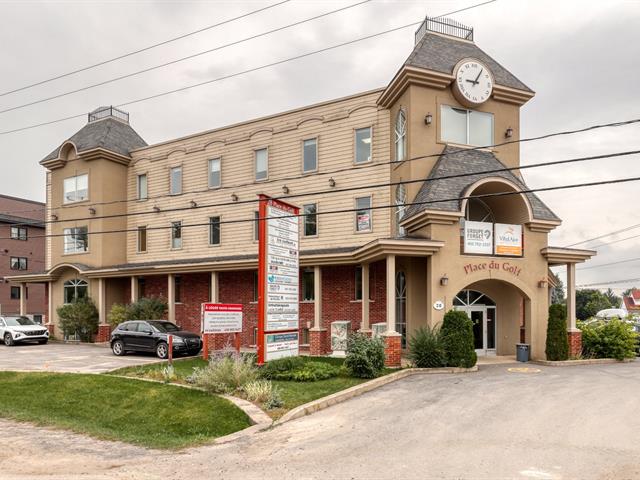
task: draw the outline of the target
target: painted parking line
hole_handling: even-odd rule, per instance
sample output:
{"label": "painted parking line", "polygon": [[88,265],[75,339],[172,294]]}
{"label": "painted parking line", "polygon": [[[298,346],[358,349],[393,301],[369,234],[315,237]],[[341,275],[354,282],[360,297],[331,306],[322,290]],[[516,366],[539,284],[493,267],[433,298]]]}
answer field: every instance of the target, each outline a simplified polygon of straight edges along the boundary
{"label": "painted parking line", "polygon": [[515,373],[537,373],[541,372],[541,369],[529,367],[513,367],[506,369],[510,372]]}

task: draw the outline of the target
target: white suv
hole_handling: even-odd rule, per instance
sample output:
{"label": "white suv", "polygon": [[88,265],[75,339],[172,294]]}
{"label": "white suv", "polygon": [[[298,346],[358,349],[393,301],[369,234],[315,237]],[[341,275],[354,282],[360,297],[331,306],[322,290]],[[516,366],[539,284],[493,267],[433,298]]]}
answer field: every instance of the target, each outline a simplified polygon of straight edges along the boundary
{"label": "white suv", "polygon": [[24,316],[2,316],[0,319],[0,336],[6,346],[12,346],[20,342],[24,342],[35,341],[40,344],[47,344],[49,337],[49,333],[47,328],[35,322],[29,318]]}

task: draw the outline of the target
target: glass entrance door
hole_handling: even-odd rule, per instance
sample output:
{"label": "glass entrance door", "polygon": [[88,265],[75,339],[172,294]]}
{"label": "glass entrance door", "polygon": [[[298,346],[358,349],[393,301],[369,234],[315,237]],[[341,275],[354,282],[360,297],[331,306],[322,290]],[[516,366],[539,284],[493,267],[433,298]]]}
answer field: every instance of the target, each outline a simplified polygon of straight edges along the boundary
{"label": "glass entrance door", "polygon": [[489,298],[479,292],[468,290],[463,290],[456,295],[454,302],[454,309],[465,312],[471,320],[473,324],[474,344],[477,355],[481,356],[496,355],[496,307],[494,302]]}

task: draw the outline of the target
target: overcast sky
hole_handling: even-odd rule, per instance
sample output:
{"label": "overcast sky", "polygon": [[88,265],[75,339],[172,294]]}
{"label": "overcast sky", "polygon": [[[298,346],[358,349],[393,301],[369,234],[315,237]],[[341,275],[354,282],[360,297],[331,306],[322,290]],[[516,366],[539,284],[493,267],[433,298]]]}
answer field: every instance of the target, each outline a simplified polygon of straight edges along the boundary
{"label": "overcast sky", "polygon": [[[521,111],[522,137],[640,117],[640,63],[640,1],[501,0],[452,16],[475,29],[475,41],[480,47],[538,93]],[[6,1],[0,0],[0,88],[3,92],[170,38],[279,1]],[[386,85],[413,48],[413,28],[407,29],[301,60],[124,108],[131,113],[131,123],[148,144]],[[420,20],[426,13],[434,17],[481,1],[377,0],[323,19],[143,75],[20,110],[0,114],[0,131],[88,112],[99,105],[116,105],[152,94],[211,79]],[[268,11],[87,72],[0,98],[1,110],[204,50],[357,2],[340,0],[294,0]],[[640,182],[539,194],[564,221],[551,235],[550,244],[563,246],[640,222]],[[44,201],[44,170],[37,162],[86,123],[84,119],[77,119],[0,137],[1,159],[0,192]],[[521,148],[522,164],[533,163],[640,148],[640,126],[626,126],[525,144]],[[579,163],[572,166],[525,170],[525,177],[531,188],[639,176],[639,156]],[[579,271],[578,284],[640,277],[640,260],[626,264]],[[599,248],[592,265],[640,257],[640,237]],[[601,240],[607,242],[640,234],[640,228]],[[616,284],[618,292],[631,284]]]}

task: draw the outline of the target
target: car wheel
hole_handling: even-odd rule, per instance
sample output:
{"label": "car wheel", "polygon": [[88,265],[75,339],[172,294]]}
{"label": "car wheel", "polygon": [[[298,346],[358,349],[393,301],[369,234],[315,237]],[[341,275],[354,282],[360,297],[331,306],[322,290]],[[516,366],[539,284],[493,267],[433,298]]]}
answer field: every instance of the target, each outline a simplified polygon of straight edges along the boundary
{"label": "car wheel", "polygon": [[44,340],[40,340],[39,339],[38,344],[43,345],[47,344],[48,340],[46,339],[42,339]]}
{"label": "car wheel", "polygon": [[112,348],[112,352],[117,356],[121,356],[125,355],[125,351],[124,344],[121,340],[117,340],[115,341],[114,341],[111,348]]}
{"label": "car wheel", "polygon": [[165,360],[168,356],[168,346],[166,342],[159,342],[156,347],[156,355],[160,358]]}
{"label": "car wheel", "polygon": [[12,346],[14,345],[14,341],[10,333],[6,332],[4,336],[4,344],[7,346]]}

